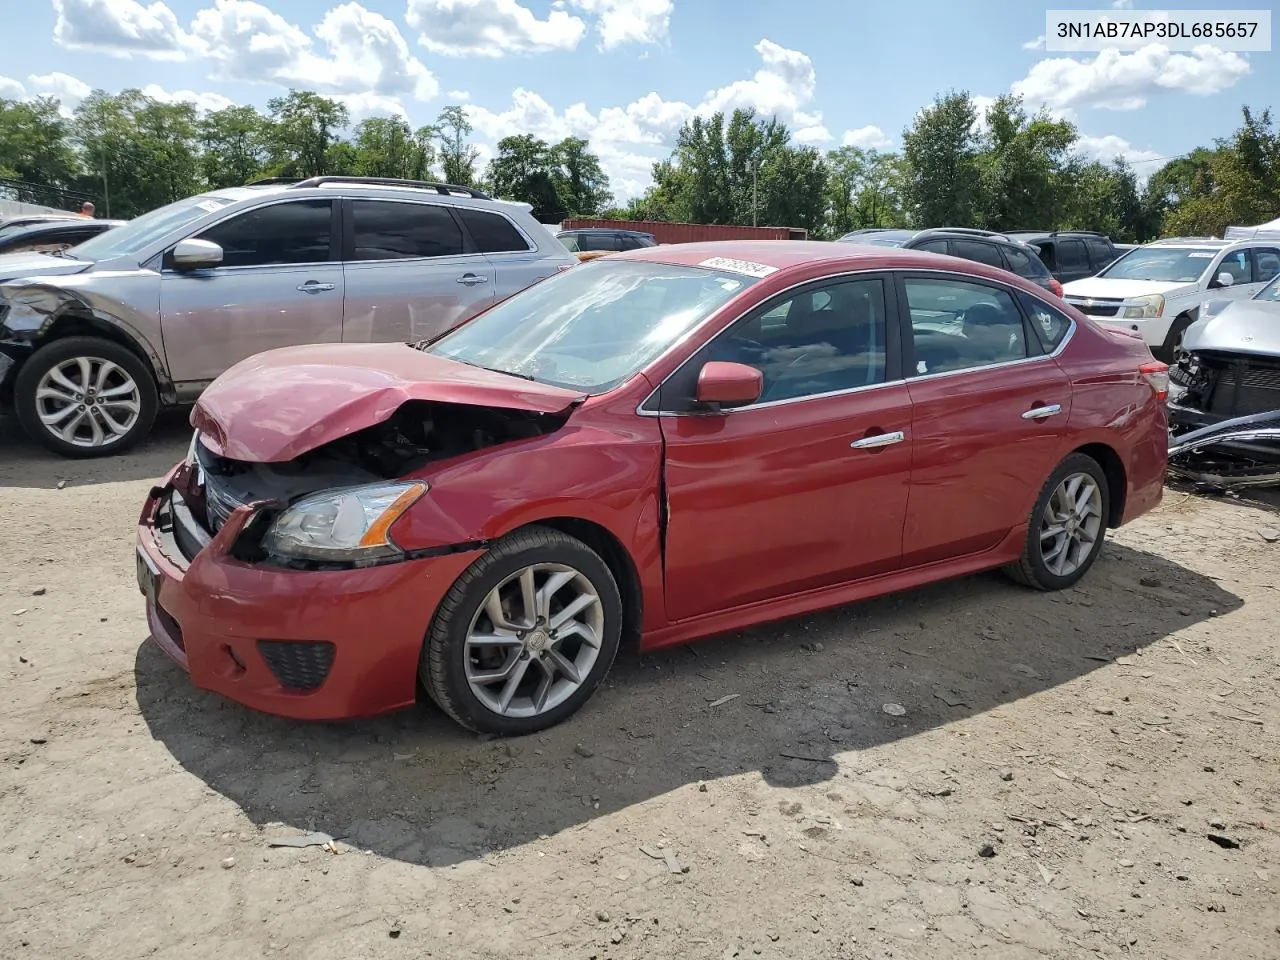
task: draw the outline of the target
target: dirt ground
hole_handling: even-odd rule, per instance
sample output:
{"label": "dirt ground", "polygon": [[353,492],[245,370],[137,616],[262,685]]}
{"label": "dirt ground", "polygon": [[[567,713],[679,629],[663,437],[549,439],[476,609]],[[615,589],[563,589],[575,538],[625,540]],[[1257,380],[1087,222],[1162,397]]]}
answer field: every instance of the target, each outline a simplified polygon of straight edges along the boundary
{"label": "dirt ground", "polygon": [[[149,481],[181,456],[189,433],[178,416],[133,456],[78,464],[41,454],[0,421],[0,632],[5,696],[0,707],[0,958],[582,958],[1052,958],[1114,956],[1248,960],[1280,957],[1280,543],[1266,542],[1280,522],[1274,502],[1215,500],[1170,490],[1160,511],[1117,532],[1082,587],[1054,596],[1026,592],[995,575],[978,576],[649,657],[624,656],[592,703],[572,721],[540,737],[503,742],[466,735],[428,706],[373,722],[314,726],[269,719],[199,691],[149,642],[134,577],[134,522]],[[336,849],[269,847],[269,840],[317,829],[339,838]]]}

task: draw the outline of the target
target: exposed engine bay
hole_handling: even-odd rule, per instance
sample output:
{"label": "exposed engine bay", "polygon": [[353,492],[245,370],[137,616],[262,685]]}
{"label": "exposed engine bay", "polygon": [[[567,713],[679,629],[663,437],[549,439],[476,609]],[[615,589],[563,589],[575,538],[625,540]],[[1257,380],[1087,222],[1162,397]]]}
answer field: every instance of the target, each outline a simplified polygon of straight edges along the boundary
{"label": "exposed engine bay", "polygon": [[388,420],[311,450],[292,460],[280,463],[253,463],[220,457],[197,441],[193,451],[198,468],[198,480],[190,498],[204,501],[190,504],[197,514],[203,513],[209,530],[215,533],[238,506],[259,500],[286,503],[303,495],[328,488],[357,485],[402,477],[432,462],[554,432],[566,422],[567,414],[553,415],[490,407],[426,401],[411,401],[401,406]]}
{"label": "exposed engine bay", "polygon": [[1280,357],[1231,351],[1205,350],[1183,354],[1171,372],[1171,379],[1180,389],[1170,395],[1170,473],[1209,487],[1222,488],[1280,485]]}

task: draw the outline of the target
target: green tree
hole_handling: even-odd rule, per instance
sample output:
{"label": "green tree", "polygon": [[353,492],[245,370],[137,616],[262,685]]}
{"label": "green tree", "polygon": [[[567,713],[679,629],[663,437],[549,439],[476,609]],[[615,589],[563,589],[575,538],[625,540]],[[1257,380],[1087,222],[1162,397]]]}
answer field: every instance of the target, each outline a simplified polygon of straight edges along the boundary
{"label": "green tree", "polygon": [[1069,153],[1078,138],[1075,127],[1069,122],[1051,119],[1044,111],[1029,119],[1018,96],[1006,95],[997,99],[986,111],[987,131],[978,159],[980,198],[976,209],[977,220],[989,229],[1006,230],[1056,225],[1061,221],[1073,192]]}
{"label": "green tree", "polygon": [[826,195],[826,233],[831,237],[836,238],[853,230],[871,227],[891,227],[905,225],[898,194],[899,158],[896,154],[867,150],[853,146],[845,146],[828,152],[826,159],[829,174]]}
{"label": "green tree", "polygon": [[206,114],[198,123],[198,136],[201,147],[200,165],[204,178],[210,187],[219,188],[243,185],[261,176],[267,166],[270,144],[268,121],[253,106],[234,106]]}
{"label": "green tree", "polygon": [[187,102],[163,103],[145,97],[133,115],[137,133],[137,151],[151,172],[152,190],[145,192],[146,200],[139,200],[149,208],[173,202],[199,192],[202,187],[196,108]]}
{"label": "green tree", "polygon": [[497,143],[497,154],[488,166],[487,177],[495,194],[502,197],[529,203],[533,206],[533,214],[540,222],[557,222],[564,219],[565,211],[553,172],[551,148],[543,141],[529,134],[505,137]]}
{"label": "green tree", "polygon": [[1207,189],[1190,196],[1168,212],[1164,225],[1165,231],[1173,234],[1221,236],[1227,226],[1253,224],[1274,218],[1280,209],[1280,134],[1275,131],[1269,108],[1256,115],[1248,106],[1242,109],[1243,121],[1232,137],[1217,142],[1218,149],[1208,158]]}
{"label": "green tree", "polygon": [[377,117],[364,120],[355,129],[352,144],[355,151],[354,172],[362,176],[398,178],[424,180],[429,178],[435,158],[432,128],[423,128],[415,133],[402,117]]}
{"label": "green tree", "polygon": [[820,236],[823,229],[828,176],[827,166],[820,152],[811,147],[784,146],[767,154],[758,174],[758,194],[764,201],[757,218],[760,224],[805,228],[814,237]]}
{"label": "green tree", "polygon": [[445,182],[465,186],[472,186],[476,178],[475,164],[479,154],[478,150],[466,140],[473,131],[473,127],[467,119],[464,108],[458,104],[445,107],[439,116],[435,128],[440,144],[440,154]]}
{"label": "green tree", "polygon": [[569,137],[551,147],[549,158],[551,173],[562,207],[568,217],[595,217],[612,199],[609,187],[609,178],[602,169],[599,158],[588,149],[589,145],[585,139]]}
{"label": "green tree", "polygon": [[344,105],[312,92],[291,89],[287,96],[273,98],[267,102],[271,120],[269,143],[271,168],[276,175],[303,178],[330,173],[331,149],[339,142],[348,122],[348,111]]}
{"label": "green tree", "polygon": [[69,188],[75,183],[80,164],[71,143],[69,124],[60,116],[57,100],[50,98],[42,98],[31,101],[0,100],[0,168],[4,175],[34,185],[29,190],[17,188],[14,199],[47,204],[54,199],[43,187],[55,190]]}
{"label": "green tree", "polygon": [[911,128],[904,131],[902,152],[904,167],[902,190],[904,205],[913,223],[921,227],[948,226],[970,226],[976,224],[981,196],[981,178],[978,160],[980,141],[975,131],[976,111],[968,92],[951,92],[942,96],[922,111]]}

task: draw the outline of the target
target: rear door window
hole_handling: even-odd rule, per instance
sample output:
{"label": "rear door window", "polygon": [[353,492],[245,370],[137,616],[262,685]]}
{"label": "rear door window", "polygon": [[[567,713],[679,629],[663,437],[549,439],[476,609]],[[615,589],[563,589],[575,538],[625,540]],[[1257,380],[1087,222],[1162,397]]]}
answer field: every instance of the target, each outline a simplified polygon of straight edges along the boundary
{"label": "rear door window", "polygon": [[1085,238],[1085,243],[1092,266],[1096,270],[1106,266],[1114,257],[1114,253],[1110,244],[1101,238]]}
{"label": "rear door window", "polygon": [[457,206],[454,211],[462,220],[471,236],[477,251],[483,253],[524,252],[530,250],[530,245],[510,221],[502,215]]}
{"label": "rear door window", "polygon": [[1001,248],[1008,262],[1011,272],[1028,279],[1036,279],[1044,277],[1048,272],[1046,267],[1034,254],[1011,246]]}
{"label": "rear door window", "polygon": [[1090,270],[1083,242],[1075,239],[1058,239],[1056,255],[1059,269],[1065,272],[1078,272]]}
{"label": "rear door window", "polygon": [[1032,329],[1043,346],[1046,353],[1052,353],[1062,342],[1071,327],[1072,322],[1066,314],[1041,300],[1023,291],[1018,291],[1018,296],[1024,310],[1029,318]]}
{"label": "rear door window", "polygon": [[1027,358],[1029,354],[1022,315],[1009,291],[992,286],[949,277],[939,279],[909,276],[903,281],[910,314],[915,366],[907,374],[918,376],[969,369]]}
{"label": "rear door window", "polygon": [[926,252],[931,252],[944,255],[948,254],[948,242],[943,239],[935,239],[923,242],[914,248],[915,249]]}
{"label": "rear door window", "polygon": [[1280,249],[1272,248],[1255,248],[1253,252],[1254,258],[1254,282],[1268,282],[1280,273]]}
{"label": "rear door window", "polygon": [[599,251],[612,252],[620,250],[621,246],[616,234],[604,233],[597,234],[587,233],[579,235],[579,248],[584,251]]}
{"label": "rear door window", "polygon": [[972,261],[977,262],[1004,269],[1005,265],[997,248],[992,244],[971,240],[956,240],[951,241],[953,255]]}
{"label": "rear door window", "polygon": [[460,255],[464,252],[462,231],[447,207],[431,204],[374,200],[353,200],[352,204],[353,226],[353,261],[367,261],[424,258]]}

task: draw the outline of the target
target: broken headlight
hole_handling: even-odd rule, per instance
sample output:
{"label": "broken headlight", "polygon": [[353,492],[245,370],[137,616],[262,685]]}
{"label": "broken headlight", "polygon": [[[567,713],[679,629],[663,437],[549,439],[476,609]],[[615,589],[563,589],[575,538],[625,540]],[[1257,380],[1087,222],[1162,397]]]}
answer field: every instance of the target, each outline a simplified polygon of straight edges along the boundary
{"label": "broken headlight", "polygon": [[403,550],[390,538],[390,527],[429,489],[423,482],[392,482],[330,490],[308,495],[289,506],[275,520],[263,538],[262,547],[268,554],[282,558],[325,562],[352,563],[383,561],[403,556]]}

